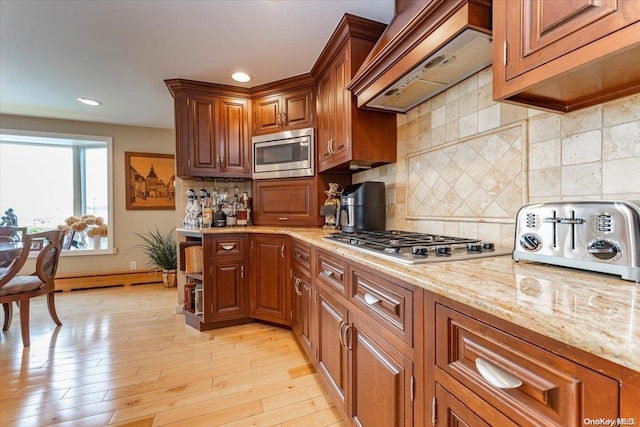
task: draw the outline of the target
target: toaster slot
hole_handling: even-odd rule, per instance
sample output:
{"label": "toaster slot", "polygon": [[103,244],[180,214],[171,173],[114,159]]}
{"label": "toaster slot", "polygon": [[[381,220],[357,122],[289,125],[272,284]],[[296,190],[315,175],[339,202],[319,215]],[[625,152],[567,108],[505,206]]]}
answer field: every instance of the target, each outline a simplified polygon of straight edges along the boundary
{"label": "toaster slot", "polygon": [[557,213],[554,209],[552,217],[548,217],[543,219],[543,222],[552,223],[553,229],[553,248],[557,248],[557,225],[561,222],[561,218],[557,218]]}

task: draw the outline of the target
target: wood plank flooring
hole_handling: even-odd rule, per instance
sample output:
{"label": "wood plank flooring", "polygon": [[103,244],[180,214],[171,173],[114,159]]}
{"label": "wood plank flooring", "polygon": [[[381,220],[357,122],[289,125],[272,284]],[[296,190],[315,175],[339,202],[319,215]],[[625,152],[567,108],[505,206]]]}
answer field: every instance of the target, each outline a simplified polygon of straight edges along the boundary
{"label": "wood plank flooring", "polygon": [[31,305],[31,347],[23,348],[20,336],[19,312],[15,308],[12,327],[0,337],[0,426],[101,426],[110,425],[135,427],[158,426],[345,426],[312,367],[289,330],[257,323],[201,333],[185,325],[183,316],[175,314],[176,289],[167,289],[160,285],[138,286],[56,293],[56,308],[63,325],[57,329],[48,315],[44,296],[33,299]]}

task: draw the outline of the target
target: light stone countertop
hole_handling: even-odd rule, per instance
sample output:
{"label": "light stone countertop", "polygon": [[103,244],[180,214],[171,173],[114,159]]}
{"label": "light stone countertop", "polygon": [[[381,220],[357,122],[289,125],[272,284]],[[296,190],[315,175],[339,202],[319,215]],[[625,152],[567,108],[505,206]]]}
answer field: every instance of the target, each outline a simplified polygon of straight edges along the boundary
{"label": "light stone countertop", "polygon": [[[634,370],[640,372],[640,284],[623,280],[616,276],[534,263],[514,262],[509,255],[452,262],[439,262],[416,265],[402,265],[340,245],[323,238],[326,234],[323,230],[267,227],[237,227],[203,230],[201,234],[248,233],[285,234],[293,237],[414,285],[470,306],[497,317]],[[179,229],[182,234],[200,235],[200,231]]]}

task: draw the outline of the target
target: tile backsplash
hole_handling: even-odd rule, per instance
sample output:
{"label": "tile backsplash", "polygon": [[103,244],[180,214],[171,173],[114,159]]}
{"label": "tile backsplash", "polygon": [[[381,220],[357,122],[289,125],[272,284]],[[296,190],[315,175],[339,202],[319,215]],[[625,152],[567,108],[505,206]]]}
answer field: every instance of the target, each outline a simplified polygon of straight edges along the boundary
{"label": "tile backsplash", "polygon": [[384,181],[386,185],[387,211],[387,228],[455,235],[490,240],[503,245],[512,245],[517,210],[522,204],[545,201],[615,199],[640,200],[640,94],[566,114],[550,113],[492,101],[492,72],[490,66],[404,114],[398,114],[398,154],[396,163],[354,174],[353,182]]}

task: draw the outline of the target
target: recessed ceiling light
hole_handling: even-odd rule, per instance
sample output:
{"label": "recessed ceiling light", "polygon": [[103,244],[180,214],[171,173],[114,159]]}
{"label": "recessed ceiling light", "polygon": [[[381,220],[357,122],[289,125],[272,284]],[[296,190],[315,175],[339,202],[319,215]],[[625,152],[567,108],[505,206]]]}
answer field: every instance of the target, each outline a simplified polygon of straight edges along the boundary
{"label": "recessed ceiling light", "polygon": [[101,104],[101,102],[88,98],[80,97],[76,99],[84,104],[92,106],[100,106]]}
{"label": "recessed ceiling light", "polygon": [[231,77],[236,81],[241,82],[247,82],[251,80],[251,77],[247,74],[243,72],[234,72]]}

